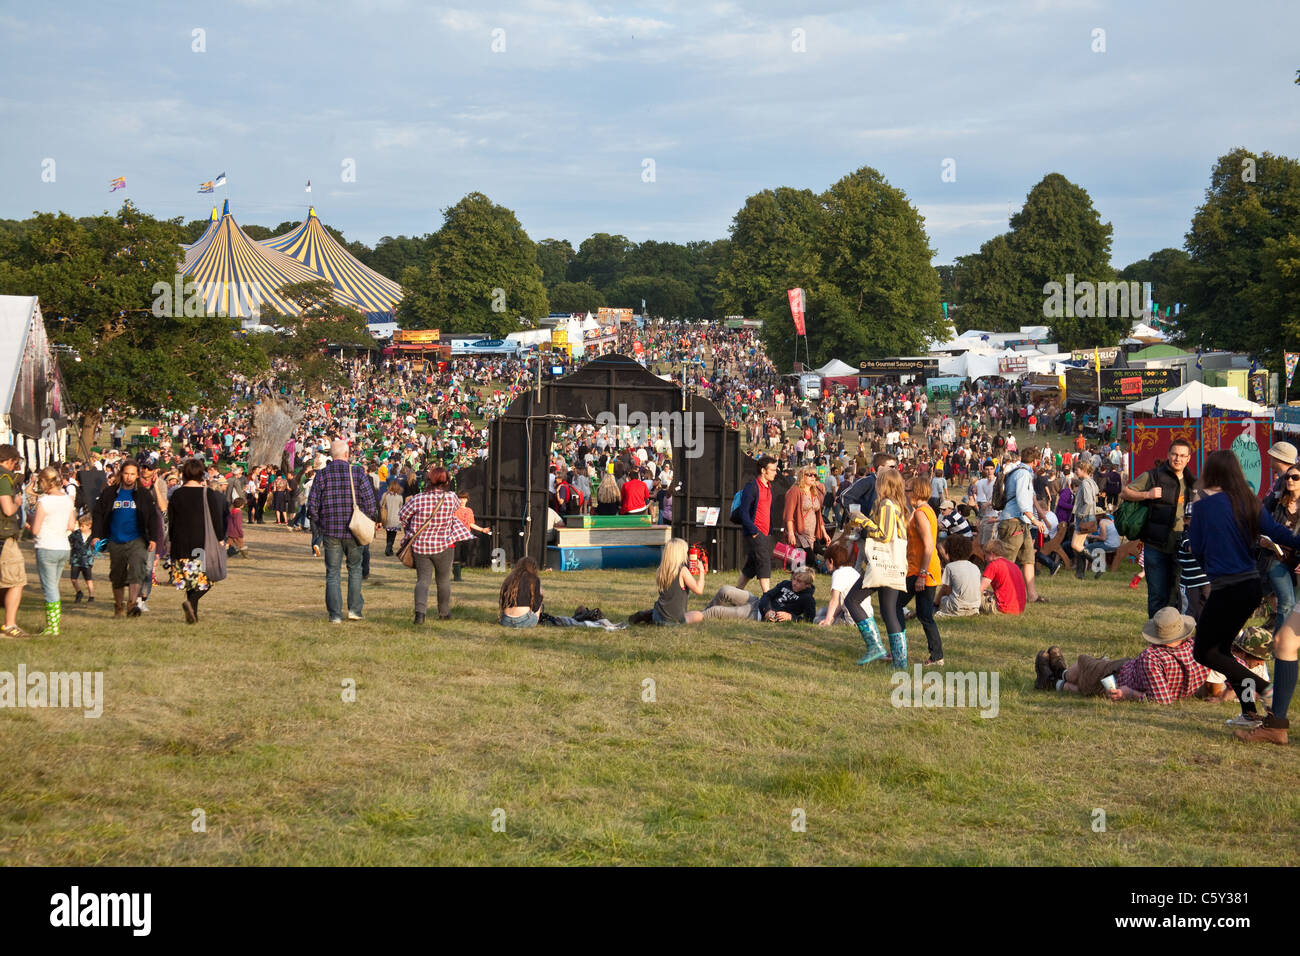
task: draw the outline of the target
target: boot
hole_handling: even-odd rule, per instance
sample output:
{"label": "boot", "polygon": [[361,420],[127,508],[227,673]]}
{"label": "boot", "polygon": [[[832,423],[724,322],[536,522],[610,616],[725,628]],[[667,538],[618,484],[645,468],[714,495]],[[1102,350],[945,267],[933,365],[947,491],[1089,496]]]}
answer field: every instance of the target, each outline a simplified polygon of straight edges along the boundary
{"label": "boot", "polygon": [[125,604],[125,588],[113,588],[115,607],[114,614],[114,618],[120,618],[125,616],[126,605]]}
{"label": "boot", "polygon": [[423,612],[418,612],[418,611],[414,613],[414,625],[423,625],[425,621],[426,614]]}
{"label": "boot", "polygon": [[1077,579],[1084,580],[1086,576],[1087,566],[1087,557],[1085,553],[1076,554],[1075,561],[1075,575]]}
{"label": "boot", "polygon": [[889,634],[890,652],[895,668],[906,671],[908,666],[908,653],[906,632]]}
{"label": "boot", "polygon": [[873,618],[869,617],[857,623],[859,632],[863,639],[867,649],[865,654],[857,660],[857,666],[865,665],[884,658],[886,654]]}
{"label": "boot", "polygon": [[37,636],[59,636],[60,632],[61,614],[61,601],[54,602],[45,602],[45,627]]}
{"label": "boot", "polygon": [[1278,718],[1270,712],[1256,728],[1249,730],[1240,729],[1233,731],[1237,739],[1247,742],[1270,743],[1285,746],[1288,742],[1288,736],[1289,720],[1282,718]]}

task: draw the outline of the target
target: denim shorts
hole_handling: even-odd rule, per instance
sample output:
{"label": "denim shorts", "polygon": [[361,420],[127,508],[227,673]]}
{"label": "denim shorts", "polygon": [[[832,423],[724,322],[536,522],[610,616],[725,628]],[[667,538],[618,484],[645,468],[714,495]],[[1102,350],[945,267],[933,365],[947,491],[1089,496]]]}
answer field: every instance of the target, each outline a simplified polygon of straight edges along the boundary
{"label": "denim shorts", "polygon": [[528,628],[536,626],[539,620],[538,612],[534,611],[530,611],[526,614],[518,617],[511,617],[501,614],[499,623],[503,626],[510,628]]}

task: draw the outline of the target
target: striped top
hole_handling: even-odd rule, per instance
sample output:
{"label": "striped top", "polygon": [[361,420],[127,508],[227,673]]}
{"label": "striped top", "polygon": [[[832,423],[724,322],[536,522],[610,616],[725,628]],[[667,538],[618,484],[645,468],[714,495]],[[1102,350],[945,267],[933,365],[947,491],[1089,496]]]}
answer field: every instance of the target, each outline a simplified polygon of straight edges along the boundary
{"label": "striped top", "polygon": [[1191,551],[1188,537],[1184,536],[1179,548],[1178,555],[1180,567],[1180,583],[1185,588],[1190,588],[1206,586],[1210,584],[1210,580]]}

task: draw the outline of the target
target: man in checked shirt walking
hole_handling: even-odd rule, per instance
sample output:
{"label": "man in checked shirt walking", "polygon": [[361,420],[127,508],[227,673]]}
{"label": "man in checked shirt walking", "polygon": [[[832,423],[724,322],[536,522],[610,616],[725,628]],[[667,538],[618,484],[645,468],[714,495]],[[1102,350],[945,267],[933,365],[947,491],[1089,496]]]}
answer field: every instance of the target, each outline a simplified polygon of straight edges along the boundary
{"label": "man in checked shirt walking", "polygon": [[356,507],[373,519],[378,518],[378,505],[374,486],[362,468],[348,465],[349,447],[347,441],[335,440],[331,446],[331,462],[315,475],[307,505],[313,528],[319,528],[323,539],[326,574],[326,605],[330,623],[341,623],[343,618],[341,587],[341,567],[345,557],[348,570],[348,620],[362,620],[363,601],[362,590],[362,562],[364,546],[357,542],[349,528],[353,510],[354,494]]}

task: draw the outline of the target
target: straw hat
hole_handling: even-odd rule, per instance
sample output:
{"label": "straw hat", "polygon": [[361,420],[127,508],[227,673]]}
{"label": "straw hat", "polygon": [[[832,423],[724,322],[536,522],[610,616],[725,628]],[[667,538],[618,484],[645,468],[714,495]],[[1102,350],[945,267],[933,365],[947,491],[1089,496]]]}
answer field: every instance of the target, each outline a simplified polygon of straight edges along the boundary
{"label": "straw hat", "polygon": [[1283,441],[1275,444],[1271,446],[1268,452],[1269,456],[1287,465],[1292,465],[1296,464],[1298,455],[1296,447],[1291,443]]}
{"label": "straw hat", "polygon": [[1167,645],[1191,637],[1195,630],[1196,624],[1195,620],[1189,616],[1182,615],[1176,608],[1166,607],[1159,610],[1142,629],[1142,635],[1148,643],[1156,645]]}

